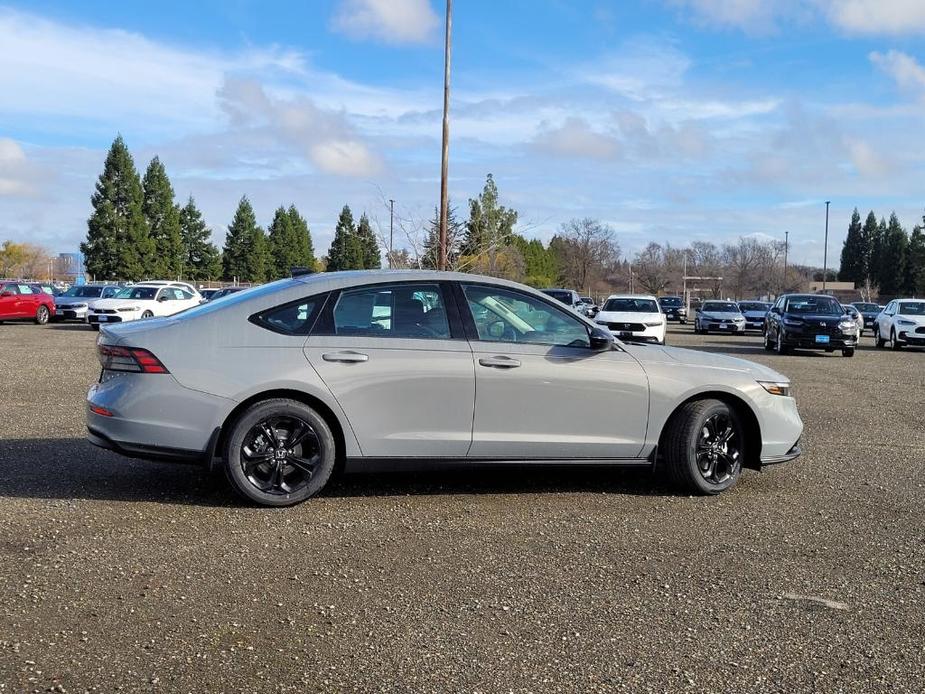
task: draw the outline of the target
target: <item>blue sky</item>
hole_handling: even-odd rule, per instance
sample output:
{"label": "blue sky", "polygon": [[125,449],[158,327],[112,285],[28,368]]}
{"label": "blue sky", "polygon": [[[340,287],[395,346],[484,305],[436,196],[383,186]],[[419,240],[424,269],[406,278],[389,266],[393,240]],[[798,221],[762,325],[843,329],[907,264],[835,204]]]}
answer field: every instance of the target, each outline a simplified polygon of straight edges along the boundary
{"label": "blue sky", "polygon": [[[821,263],[825,200],[832,200],[830,256],[837,257],[852,207],[888,215],[894,208],[908,227],[922,220],[925,150],[925,3],[920,0],[644,0],[633,2],[579,0],[471,0],[455,2],[450,193],[462,210],[493,172],[505,203],[520,211],[520,232],[547,240],[570,217],[597,217],[613,226],[628,257],[651,240],[681,245],[700,238],[719,242],[747,235],[781,238],[789,230],[793,262]],[[179,199],[195,195],[220,245],[240,195],[249,195],[264,225],[278,205],[295,203],[310,222],[318,251],[326,251],[337,214],[345,202],[387,227],[387,198],[394,198],[401,226],[395,245],[413,245],[421,220],[431,215],[438,196],[442,71],[442,3],[419,0],[314,0],[310,2],[51,2],[41,1],[0,6],[0,236],[41,243],[56,251],[73,250],[85,234],[90,195],[112,137],[122,132],[141,170],[155,153],[166,163]]]}

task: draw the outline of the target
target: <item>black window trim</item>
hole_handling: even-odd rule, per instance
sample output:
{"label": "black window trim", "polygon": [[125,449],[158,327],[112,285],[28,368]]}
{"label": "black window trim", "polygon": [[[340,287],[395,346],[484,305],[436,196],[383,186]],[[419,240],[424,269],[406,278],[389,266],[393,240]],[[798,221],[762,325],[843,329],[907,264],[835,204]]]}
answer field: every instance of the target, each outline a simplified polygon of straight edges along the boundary
{"label": "black window trim", "polygon": [[[273,306],[262,310],[249,316],[248,321],[257,326],[275,333],[288,336],[307,337],[311,334],[313,329],[330,298],[332,292],[322,292]],[[302,330],[296,331],[286,330],[277,325],[271,323],[265,318],[268,314],[294,306],[297,306],[314,300],[315,305]]]}
{"label": "black window trim", "polygon": [[[419,340],[458,340],[466,341],[466,335],[454,295],[453,282],[446,280],[389,280],[385,279],[380,281],[348,286],[332,290],[310,333],[310,336],[337,337],[369,337],[378,340],[386,339]],[[346,291],[353,292],[378,287],[406,287],[408,286],[436,286],[441,292],[450,332],[450,338],[424,336],[406,337],[391,335],[386,331],[381,334],[372,334],[357,336],[337,335],[334,320],[334,310],[342,293]]]}
{"label": "black window trim", "polygon": [[[495,344],[524,344],[540,346],[585,350],[590,350],[591,327],[578,315],[566,308],[564,304],[556,299],[542,292],[540,296],[507,286],[475,281],[454,282],[456,293],[456,299],[459,310],[463,312],[465,329],[470,342],[475,342]],[[589,343],[588,347],[578,347],[548,343],[525,342],[520,343],[497,340],[487,340],[480,338],[464,291],[465,286],[481,287],[508,292],[545,303],[555,311],[568,318],[574,319],[586,329]]]}

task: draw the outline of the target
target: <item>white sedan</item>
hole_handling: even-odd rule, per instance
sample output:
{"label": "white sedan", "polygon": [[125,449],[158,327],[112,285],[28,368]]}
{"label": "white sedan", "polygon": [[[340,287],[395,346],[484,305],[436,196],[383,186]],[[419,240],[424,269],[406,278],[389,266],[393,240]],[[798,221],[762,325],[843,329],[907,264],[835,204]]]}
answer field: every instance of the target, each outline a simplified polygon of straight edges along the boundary
{"label": "white sedan", "polygon": [[100,324],[116,323],[160,316],[168,316],[198,305],[203,300],[198,292],[186,283],[144,282],[123,289],[114,298],[97,300],[90,308],[87,318],[93,328],[98,329]]}
{"label": "white sedan", "polygon": [[646,295],[611,295],[606,301],[594,320],[598,324],[608,329],[615,336],[623,340],[643,341],[665,344],[666,330],[666,317],[654,296]]}
{"label": "white sedan", "polygon": [[878,316],[874,326],[874,335],[877,347],[883,347],[888,340],[892,349],[897,350],[906,345],[915,346],[925,346],[925,300],[899,299],[890,302]]}

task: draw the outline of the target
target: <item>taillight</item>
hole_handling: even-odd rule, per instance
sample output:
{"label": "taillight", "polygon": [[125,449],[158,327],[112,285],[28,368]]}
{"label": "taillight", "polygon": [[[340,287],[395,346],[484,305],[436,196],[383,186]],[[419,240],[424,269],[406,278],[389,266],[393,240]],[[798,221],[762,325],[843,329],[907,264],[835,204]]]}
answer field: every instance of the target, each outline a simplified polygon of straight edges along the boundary
{"label": "taillight", "polygon": [[165,366],[150,351],[140,348],[134,348],[100,344],[98,348],[98,358],[104,370],[121,371],[160,374],[169,373]]}

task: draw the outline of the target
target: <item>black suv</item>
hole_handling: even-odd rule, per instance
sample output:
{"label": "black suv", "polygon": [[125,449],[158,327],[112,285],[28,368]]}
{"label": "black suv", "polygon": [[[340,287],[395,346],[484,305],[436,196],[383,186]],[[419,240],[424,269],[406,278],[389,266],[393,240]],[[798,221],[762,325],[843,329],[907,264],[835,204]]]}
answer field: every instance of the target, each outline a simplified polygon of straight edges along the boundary
{"label": "black suv", "polygon": [[676,320],[683,324],[687,324],[687,310],[684,305],[682,298],[677,296],[664,296],[657,299],[658,303],[666,317],[667,321]]}
{"label": "black suv", "polygon": [[767,325],[764,345],[766,350],[775,350],[780,354],[787,354],[792,348],[819,350],[830,352],[840,348],[844,357],[853,357],[858,340],[858,330],[855,322],[836,299],[828,295],[798,294],[781,295],[767,314]]}

